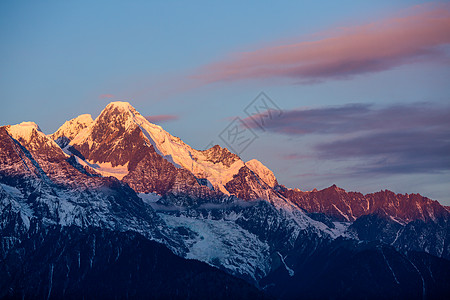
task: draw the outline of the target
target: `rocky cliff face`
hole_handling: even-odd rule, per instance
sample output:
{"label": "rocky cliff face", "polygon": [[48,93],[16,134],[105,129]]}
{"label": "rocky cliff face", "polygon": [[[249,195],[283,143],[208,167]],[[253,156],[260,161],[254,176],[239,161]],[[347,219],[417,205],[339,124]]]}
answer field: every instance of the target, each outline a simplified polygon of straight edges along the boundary
{"label": "rocky cliff face", "polygon": [[341,221],[351,223],[348,234],[353,235],[361,240],[380,241],[394,246],[400,250],[407,250],[424,251],[440,257],[450,258],[450,232],[448,225],[450,221],[450,214],[444,207],[437,202],[417,194],[396,194],[387,190],[365,195],[354,192],[348,192],[335,186],[323,190],[308,192],[283,188],[279,189],[280,193],[300,208],[310,213],[318,213],[335,221]]}
{"label": "rocky cliff face", "polygon": [[365,195],[355,192],[348,192],[334,185],[319,191],[305,192],[297,190],[287,189],[280,189],[280,193],[289,199],[299,207],[308,211],[322,213],[341,221],[353,221],[364,215],[373,214],[384,214],[400,222],[406,223],[414,220],[433,221],[439,218],[448,218],[449,215],[447,210],[437,202],[417,194],[396,194],[387,190]]}
{"label": "rocky cliff face", "polygon": [[[240,160],[240,159],[236,154],[232,153],[227,149],[226,148],[222,148],[218,145],[216,145],[208,149],[199,152],[203,154],[204,160],[211,162],[214,164],[216,164],[220,163],[227,167],[231,167],[232,164]],[[197,160],[201,159],[201,156],[196,156],[195,159]]]}

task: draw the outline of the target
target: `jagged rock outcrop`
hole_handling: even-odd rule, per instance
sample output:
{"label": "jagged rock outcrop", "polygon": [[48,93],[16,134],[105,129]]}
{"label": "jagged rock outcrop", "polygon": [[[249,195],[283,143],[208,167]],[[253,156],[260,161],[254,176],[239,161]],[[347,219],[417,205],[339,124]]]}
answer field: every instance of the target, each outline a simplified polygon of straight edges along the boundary
{"label": "jagged rock outcrop", "polygon": [[365,195],[355,192],[348,192],[334,185],[332,187],[317,191],[306,192],[290,189],[280,189],[280,193],[289,199],[299,207],[309,212],[316,212],[323,213],[336,219],[342,221],[353,221],[362,216],[370,214],[383,213],[391,217],[400,222],[409,222],[415,220],[421,220],[426,222],[435,220],[438,218],[448,218],[450,215],[446,209],[438,202],[422,196],[418,194],[396,194],[387,190]]}

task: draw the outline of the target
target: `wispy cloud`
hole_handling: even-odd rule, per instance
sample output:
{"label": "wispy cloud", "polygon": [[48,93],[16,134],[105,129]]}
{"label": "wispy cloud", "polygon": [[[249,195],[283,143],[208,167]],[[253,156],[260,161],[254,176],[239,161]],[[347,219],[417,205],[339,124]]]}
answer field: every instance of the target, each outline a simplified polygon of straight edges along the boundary
{"label": "wispy cloud", "polygon": [[358,157],[364,160],[364,163],[353,168],[353,173],[361,172],[380,173],[384,174],[389,173],[402,173],[406,174],[415,173],[431,173],[450,170],[450,128],[448,124],[439,128],[412,128],[408,130],[397,130],[377,132],[373,132],[357,137],[318,144],[313,148],[317,151],[319,158],[338,159],[351,159]]}
{"label": "wispy cloud", "polygon": [[[405,104],[393,105],[382,108],[376,108],[370,104],[361,104],[357,103],[338,106],[318,108],[285,110],[280,118],[268,119],[264,125],[265,130],[291,135],[320,134],[339,134],[378,130],[408,130],[412,128],[429,128],[450,126],[450,107],[435,106],[425,103]],[[259,128],[248,117],[245,120],[250,127]],[[263,117],[267,112],[262,112]]]}
{"label": "wispy cloud", "polygon": [[99,98],[102,99],[108,99],[115,98],[115,95],[111,94],[103,94],[99,95]]}
{"label": "wispy cloud", "polygon": [[[423,104],[415,104],[392,105],[384,108],[376,108],[370,105],[360,104],[353,104],[334,107],[285,111],[281,117],[268,121],[265,125],[265,130],[290,136],[321,135],[328,137],[326,141],[317,142],[310,147],[316,159],[340,160],[345,159],[353,160],[358,159],[364,163],[351,170],[355,172],[388,173],[416,173],[450,171],[450,106]],[[299,159],[304,155],[291,154],[285,159]]]}
{"label": "wispy cloud", "polygon": [[450,5],[446,4],[417,6],[394,17],[364,25],[335,30],[322,39],[272,46],[248,52],[236,53],[229,59],[209,64],[197,71],[191,78],[207,83],[248,79],[285,78],[295,82],[306,83],[335,79],[345,79],[361,74],[385,71],[406,64],[422,61],[433,61],[446,59],[446,54],[441,46],[450,43]]}
{"label": "wispy cloud", "polygon": [[153,123],[158,124],[166,122],[178,120],[179,118],[179,116],[175,115],[154,115],[152,116],[145,116],[145,117],[149,122]]}

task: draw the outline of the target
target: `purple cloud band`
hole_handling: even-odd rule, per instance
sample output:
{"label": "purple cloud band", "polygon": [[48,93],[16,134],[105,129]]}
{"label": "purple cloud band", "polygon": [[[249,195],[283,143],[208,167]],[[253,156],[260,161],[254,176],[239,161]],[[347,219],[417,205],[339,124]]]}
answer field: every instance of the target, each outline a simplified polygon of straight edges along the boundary
{"label": "purple cloud band", "polygon": [[[357,158],[365,162],[356,171],[360,172],[395,173],[416,173],[450,171],[450,106],[423,104],[411,104],[395,105],[379,109],[367,104],[353,104],[336,107],[285,111],[281,117],[266,122],[265,127],[266,131],[293,136],[318,135],[327,135],[327,141],[310,146],[317,159],[352,159]],[[292,154],[289,158],[295,159],[296,155]]]}
{"label": "purple cloud band", "polygon": [[[449,111],[449,107],[438,107],[426,104],[393,105],[385,108],[377,109],[369,104],[349,104],[341,106],[312,109],[296,109],[283,112],[281,117],[266,121],[265,125],[265,129],[275,132],[293,135],[316,134],[327,134],[350,133],[367,130],[380,130],[403,129],[418,128],[450,125]],[[244,120],[254,128],[258,128],[248,118]],[[261,115],[266,116],[265,111]]]}

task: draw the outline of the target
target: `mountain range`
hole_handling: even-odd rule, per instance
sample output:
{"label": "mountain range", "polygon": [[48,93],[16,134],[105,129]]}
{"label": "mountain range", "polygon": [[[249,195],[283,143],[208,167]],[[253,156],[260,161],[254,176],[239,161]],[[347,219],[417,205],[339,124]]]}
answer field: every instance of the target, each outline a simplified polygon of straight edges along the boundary
{"label": "mountain range", "polygon": [[0,127],[0,298],[112,298],[184,298],[292,299],[301,298],[367,299],[392,298],[431,299],[450,296],[450,210],[438,202],[417,194],[396,194],[387,190],[365,195],[357,192],[348,192],[334,185],[322,190],[304,191],[288,188],[279,183],[272,171],[255,159],[245,162],[237,155],[217,145],[205,150],[196,150],[158,126],[151,123],[127,102],[111,102],[94,121],[90,115],[83,115],[66,122],[53,134],[46,136],[33,121]]}

